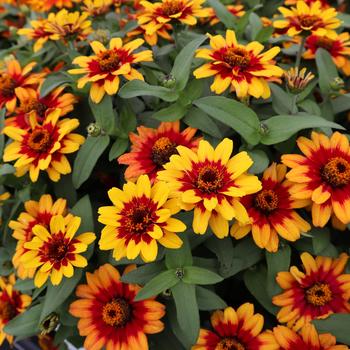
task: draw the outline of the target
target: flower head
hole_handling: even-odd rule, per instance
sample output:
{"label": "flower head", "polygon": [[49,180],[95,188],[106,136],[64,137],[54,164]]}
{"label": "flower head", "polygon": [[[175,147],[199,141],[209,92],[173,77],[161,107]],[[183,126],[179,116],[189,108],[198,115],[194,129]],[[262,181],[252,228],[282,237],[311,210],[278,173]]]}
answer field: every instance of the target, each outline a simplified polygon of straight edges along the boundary
{"label": "flower head", "polygon": [[30,73],[36,64],[36,62],[28,63],[23,69],[20,64],[15,58],[5,61],[5,67],[0,70],[0,108],[6,107],[9,112],[13,112],[15,110],[17,103],[17,95],[16,90],[19,86],[25,89],[32,88],[36,88],[42,80],[44,74],[40,73]]}
{"label": "flower head", "polygon": [[302,68],[300,71],[298,67],[293,67],[286,71],[285,74],[285,78],[287,85],[288,89],[293,93],[297,94],[303,91],[309,83],[313,80],[315,76],[310,72],[309,71],[306,75],[306,68]]}
{"label": "flower head", "polygon": [[288,29],[287,34],[292,37],[300,34],[305,35],[315,34],[321,36],[326,36],[334,39],[337,35],[335,31],[341,25],[341,21],[337,17],[337,12],[334,8],[322,9],[321,2],[317,0],[309,5],[304,1],[298,0],[296,6],[289,9],[284,7],[279,7],[279,10],[284,18],[273,22],[273,26],[278,29]]}
{"label": "flower head", "polygon": [[88,232],[79,235],[75,237],[76,233],[79,228],[81,221],[81,217],[67,217],[65,218],[61,215],[56,215],[51,217],[49,227],[38,224],[33,227],[32,231],[34,236],[32,240],[23,245],[28,251],[20,258],[25,268],[34,268],[38,269],[35,275],[34,281],[35,287],[41,287],[47,280],[50,276],[53,285],[59,285],[63,277],[71,278],[74,273],[74,266],[79,268],[87,266],[87,259],[79,254],[85,252],[96,237],[94,233]]}
{"label": "flower head", "polygon": [[290,192],[291,184],[285,180],[285,175],[287,170],[284,165],[277,165],[274,162],[270,167],[265,170],[262,179],[262,190],[254,194],[242,198],[241,202],[246,208],[251,219],[251,223],[246,225],[241,225],[235,222],[230,231],[232,236],[238,239],[242,238],[251,232],[255,242],[260,248],[264,248],[271,252],[277,252],[280,236],[289,241],[295,241],[300,238],[301,232],[305,232],[311,229],[310,225],[298,215],[295,209],[306,206],[309,202],[306,200],[292,200]]}
{"label": "flower head", "polygon": [[70,132],[79,126],[79,119],[64,119],[58,120],[61,114],[60,109],[48,110],[43,123],[39,123],[32,114],[30,120],[30,128],[25,130],[12,126],[8,126],[2,131],[14,141],[5,148],[3,159],[6,162],[17,160],[14,165],[17,176],[22,176],[29,171],[30,178],[32,182],[37,182],[40,170],[46,171],[52,181],[58,181],[62,174],[67,174],[71,172],[71,168],[65,154],[76,152],[84,141],[84,137]]}
{"label": "flower head", "polygon": [[171,156],[169,163],[164,165],[165,170],[158,172],[158,180],[166,181],[173,194],[178,200],[181,208],[187,211],[194,210],[193,229],[195,233],[204,234],[209,224],[215,235],[220,238],[226,237],[229,232],[228,222],[234,218],[243,223],[249,223],[249,218],[246,210],[240,202],[240,197],[256,192],[261,189],[261,184],[257,177],[246,173],[253,162],[246,152],[241,152],[230,159],[233,148],[233,142],[226,138],[214,149],[207,141],[201,140],[197,152],[183,146],[177,146],[178,154]]}
{"label": "flower head", "polygon": [[147,62],[152,61],[152,51],[146,50],[136,53],[133,52],[145,42],[141,39],[136,39],[123,45],[121,38],[112,38],[110,42],[109,49],[106,49],[104,45],[98,41],[94,41],[90,44],[95,54],[92,56],[81,56],[74,59],[73,63],[78,65],[82,68],[72,69],[68,73],[75,74],[86,74],[78,80],[78,88],[83,88],[89,82],[93,83],[90,90],[90,96],[93,102],[99,103],[106,93],[110,95],[116,94],[119,88],[120,81],[120,77],[123,76],[128,80],[133,80],[135,79],[144,80],[143,75],[131,66],[140,62]]}
{"label": "flower head", "polygon": [[304,271],[300,271],[296,266],[292,266],[289,272],[279,272],[276,278],[277,282],[284,292],[274,297],[272,302],[281,308],[276,317],[280,323],[287,323],[288,327],[292,328],[297,331],[307,323],[316,318],[324,318],[332,313],[350,313],[350,289],[349,285],[350,279],[350,274],[343,274],[348,260],[347,254],[342,254],[336,259],[326,257],[318,256],[314,258],[308,253],[302,253],[301,258],[303,265]]}
{"label": "flower head", "polygon": [[296,349],[301,350],[349,350],[348,346],[344,345],[336,345],[336,338],[332,335],[328,333],[322,334],[318,334],[315,326],[309,323],[302,328],[299,333],[297,333],[290,329],[284,326],[278,326],[273,329],[273,333],[277,342],[280,347],[279,350],[292,350]]}
{"label": "flower head", "polygon": [[170,217],[181,209],[173,201],[169,199],[170,192],[168,186],[162,182],[158,182],[152,186],[147,175],[142,175],[138,178],[137,183],[129,182],[123,186],[123,190],[116,188],[109,189],[108,194],[114,206],[108,206],[99,208],[99,216],[98,221],[105,225],[99,243],[100,250],[109,250],[113,249],[113,256],[117,261],[126,256],[129,259],[135,259],[139,254],[145,262],[155,261],[158,251],[158,243],[168,248],[176,249],[182,246],[182,241],[175,233],[184,231],[186,227],[180,220]]}
{"label": "flower head", "polygon": [[25,202],[24,205],[25,211],[21,213],[16,220],[12,220],[9,222],[9,226],[13,231],[12,235],[17,241],[16,251],[12,259],[12,262],[17,271],[17,275],[22,279],[34,277],[35,269],[36,268],[26,269],[21,261],[21,257],[28,251],[24,246],[24,244],[31,241],[33,237],[33,233],[32,230],[34,226],[38,224],[47,228],[48,229],[52,217],[56,215],[61,215],[65,217],[67,216],[67,220],[71,220],[71,214],[67,214],[67,204],[65,199],[59,198],[54,202],[50,194],[45,194],[40,197],[39,201],[30,200]]}
{"label": "flower head", "polygon": [[40,123],[44,121],[46,110],[60,108],[60,118],[74,109],[73,105],[78,102],[77,98],[71,93],[62,93],[65,87],[62,86],[55,89],[42,98],[38,90],[26,89],[20,87],[15,90],[19,101],[19,105],[15,110],[13,116],[5,120],[5,125],[17,127],[21,129],[26,129],[30,128],[29,116],[33,113],[35,119]]}
{"label": "flower head", "polygon": [[350,202],[350,150],[349,141],[346,136],[336,132],[329,138],[321,133],[313,132],[310,139],[303,137],[298,137],[297,144],[304,155],[290,154],[282,156],[282,162],[292,169],[286,174],[286,178],[294,184],[291,190],[292,195],[294,199],[308,199],[312,201],[312,215],[313,225],[319,227],[324,227],[331,217],[334,225],[340,229],[350,222],[350,214],[349,210]]}
{"label": "flower head", "polygon": [[163,169],[164,164],[168,162],[170,158],[173,154],[177,154],[177,146],[181,145],[194,150],[198,147],[199,138],[194,138],[197,129],[189,127],[180,132],[180,121],[174,122],[162,122],[157,129],[148,128],[143,126],[137,128],[138,134],[130,133],[129,137],[132,144],[130,153],[126,153],[118,158],[118,163],[129,165],[125,172],[125,179],[132,180],[143,174],[147,174],[153,183],[155,179],[158,171]]}
{"label": "flower head", "polygon": [[85,12],[94,17],[96,16],[100,16],[105,14],[109,11],[111,6],[112,6],[113,2],[112,0],[83,0],[81,9]]}
{"label": "flower head", "polygon": [[[328,0],[304,0],[305,3],[310,6],[311,5],[317,2],[320,2],[321,4],[322,9],[325,9],[331,7]],[[292,5],[296,5],[299,0],[285,0],[285,2],[284,4],[288,6]]]}
{"label": "flower head", "polygon": [[303,56],[306,59],[314,59],[318,48],[322,48],[328,51],[332,57],[333,61],[339,69],[343,70],[344,74],[350,75],[350,35],[347,31],[338,35],[333,39],[324,36],[312,35],[307,38],[305,44],[306,50]]}
{"label": "flower head", "polygon": [[264,323],[264,319],[262,315],[258,313],[254,314],[254,308],[253,304],[245,303],[235,310],[231,307],[227,307],[224,311],[215,311],[211,317],[212,331],[201,328],[197,344],[192,347],[192,350],[275,350],[279,349],[272,333],[268,332],[262,332]]}
{"label": "flower head", "polygon": [[69,8],[73,7],[73,2],[75,2],[75,0],[26,0],[26,1],[33,11],[40,12],[46,12],[51,10],[54,8],[59,8],[57,9],[65,8]]}
{"label": "flower head", "polygon": [[268,98],[271,92],[267,82],[272,79],[283,75],[283,71],[280,67],[276,66],[272,60],[280,51],[280,47],[274,47],[266,52],[262,53],[264,46],[257,42],[252,42],[245,46],[238,44],[236,37],[235,32],[231,30],[226,30],[226,39],[220,35],[210,36],[210,43],[211,49],[199,49],[196,55],[196,57],[212,61],[196,69],[193,74],[198,79],[214,76],[214,81],[210,89],[217,94],[221,94],[229,88],[234,91],[239,98],[244,98],[250,95],[259,98]]}
{"label": "flower head", "polygon": [[[84,344],[84,348],[88,350],[99,350],[103,348],[110,349],[127,349],[132,345],[134,349],[148,349],[148,342],[146,334],[153,334],[161,332],[164,326],[160,319],[165,315],[165,306],[152,298],[141,301],[134,301],[136,295],[141,288],[137,285],[133,284],[125,284],[120,281],[120,273],[112,266],[106,263],[93,273],[86,273],[87,284],[78,286],[76,292],[79,299],[73,302],[70,306],[70,313],[79,319],[78,323],[78,327],[80,335],[86,337]],[[132,267],[128,267],[125,272],[130,271]]]}
{"label": "flower head", "polygon": [[22,294],[14,288],[15,282],[15,276],[11,274],[8,278],[0,277],[0,347],[6,339],[11,345],[13,341],[13,336],[5,333],[3,329],[8,322],[21,313],[24,312],[31,302],[31,297],[25,294]]}

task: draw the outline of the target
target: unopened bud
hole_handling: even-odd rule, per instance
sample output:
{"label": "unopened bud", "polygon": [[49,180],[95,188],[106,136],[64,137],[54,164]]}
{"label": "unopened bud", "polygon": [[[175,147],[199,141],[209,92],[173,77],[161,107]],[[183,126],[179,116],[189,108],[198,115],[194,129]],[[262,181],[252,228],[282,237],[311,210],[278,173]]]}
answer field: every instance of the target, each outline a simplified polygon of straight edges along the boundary
{"label": "unopened bud", "polygon": [[110,34],[109,30],[103,29],[98,29],[94,31],[92,35],[94,41],[95,40],[106,44],[110,39]]}
{"label": "unopened bud", "polygon": [[162,87],[170,88],[170,89],[174,87],[176,83],[176,80],[174,76],[170,74],[165,76],[164,76],[160,83]]}
{"label": "unopened bud", "polygon": [[52,313],[45,317],[44,319],[40,324],[40,328],[42,336],[43,335],[48,334],[55,330],[59,322],[59,315],[56,313]]}
{"label": "unopened bud", "polygon": [[184,275],[184,269],[182,268],[178,268],[175,270],[175,274],[178,279],[183,279]]}
{"label": "unopened bud", "polygon": [[97,137],[101,135],[102,133],[102,129],[98,124],[94,123],[90,123],[87,127],[87,132],[89,136],[93,137]]}
{"label": "unopened bud", "polygon": [[261,122],[260,124],[259,131],[261,135],[267,135],[269,133],[269,129],[267,125],[265,123]]}
{"label": "unopened bud", "polygon": [[330,87],[334,90],[338,91],[342,89],[343,87],[344,89],[345,83],[343,79],[339,77],[335,77],[330,83]]}
{"label": "unopened bud", "polygon": [[287,71],[284,74],[287,85],[288,88],[290,92],[294,94],[298,94],[303,91],[310,82],[310,81],[314,79],[314,75],[310,72],[306,74],[306,68],[302,68],[299,72],[299,68],[292,68]]}

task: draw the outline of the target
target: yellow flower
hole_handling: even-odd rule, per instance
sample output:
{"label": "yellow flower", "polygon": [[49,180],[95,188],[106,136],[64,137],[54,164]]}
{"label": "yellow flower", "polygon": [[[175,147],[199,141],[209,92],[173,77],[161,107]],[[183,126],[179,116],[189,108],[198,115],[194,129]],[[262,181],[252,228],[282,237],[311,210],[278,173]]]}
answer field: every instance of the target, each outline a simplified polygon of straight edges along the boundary
{"label": "yellow flower", "polygon": [[25,268],[39,268],[35,275],[34,282],[35,286],[39,288],[46,282],[49,276],[53,285],[58,285],[64,276],[70,279],[74,274],[74,266],[79,268],[87,266],[87,259],[79,254],[86,251],[88,247],[96,238],[95,234],[91,232],[87,232],[74,237],[80,225],[81,221],[81,217],[66,217],[66,219],[61,215],[54,215],[50,221],[49,228],[39,224],[34,226],[32,230],[34,237],[31,241],[24,244],[24,246],[28,251],[22,256],[21,260]]}
{"label": "yellow flower", "polygon": [[93,83],[90,90],[90,96],[93,102],[98,103],[101,101],[105,94],[112,95],[116,94],[119,88],[120,80],[120,76],[124,76],[128,80],[144,80],[143,75],[131,66],[140,62],[148,62],[152,61],[152,51],[146,50],[136,53],[132,53],[145,42],[140,38],[123,45],[121,38],[114,38],[110,40],[109,49],[106,49],[104,45],[98,41],[94,41],[90,44],[95,54],[92,56],[81,56],[74,59],[72,63],[78,65],[82,68],[72,69],[68,71],[71,74],[86,74],[78,80],[78,88],[83,88],[89,82]]}
{"label": "yellow flower", "polygon": [[137,183],[129,182],[123,186],[123,190],[116,188],[112,188],[108,193],[113,205],[99,208],[99,216],[98,221],[105,225],[99,244],[100,250],[109,250],[113,249],[113,256],[117,261],[126,256],[129,259],[134,259],[140,255],[142,259],[146,262],[154,261],[157,256],[159,243],[167,248],[176,249],[182,246],[182,240],[173,232],[182,232],[187,228],[181,221],[171,217],[180,210],[175,200],[169,198],[170,192],[168,186],[162,182],[158,182],[152,186],[147,175],[142,175],[138,178]]}
{"label": "yellow flower", "polygon": [[322,5],[320,1],[316,1],[309,5],[304,1],[298,1],[295,7],[291,7],[290,9],[283,7],[279,7],[279,10],[285,19],[273,21],[273,26],[278,29],[286,29],[289,36],[293,37],[300,34],[304,35],[308,35],[312,34],[322,36],[326,36],[332,38],[336,38],[338,33],[334,30],[341,26],[341,22],[337,17],[337,11],[331,7],[327,9],[322,8]]}
{"label": "yellow flower", "polygon": [[229,232],[229,221],[234,218],[245,225],[250,221],[246,210],[240,202],[240,197],[257,192],[261,189],[261,183],[257,177],[246,173],[253,162],[246,152],[241,152],[230,159],[233,148],[233,142],[226,138],[214,149],[207,141],[201,140],[197,152],[183,146],[177,146],[178,155],[171,155],[169,163],[164,165],[165,170],[158,172],[158,179],[167,182],[168,186],[174,197],[178,199],[181,209],[188,211],[194,210],[193,229],[195,233],[204,234],[209,226],[218,238],[225,238]]}
{"label": "yellow flower", "polygon": [[14,165],[16,169],[16,176],[22,176],[29,171],[30,178],[32,182],[37,182],[40,170],[46,171],[52,181],[58,182],[62,174],[67,174],[71,172],[71,168],[65,154],[76,152],[84,141],[84,137],[70,132],[79,126],[78,119],[59,119],[61,113],[61,109],[48,110],[42,125],[38,123],[33,113],[30,117],[30,128],[25,130],[10,126],[4,127],[3,133],[15,141],[5,148],[3,158],[6,163],[17,159]]}
{"label": "yellow flower", "polygon": [[283,75],[283,71],[280,67],[276,66],[272,60],[280,51],[280,47],[274,47],[266,52],[262,53],[264,46],[257,42],[252,42],[245,46],[237,43],[235,32],[231,30],[226,30],[226,39],[220,35],[210,36],[210,49],[198,49],[196,57],[205,59],[211,61],[194,70],[194,76],[198,79],[214,76],[214,81],[210,89],[217,94],[221,94],[229,88],[234,91],[239,98],[244,98],[250,95],[259,98],[261,97],[265,99],[269,98],[271,93],[267,82]]}
{"label": "yellow flower", "polygon": [[89,16],[99,16],[104,14],[108,12],[113,2],[112,0],[83,0],[82,8],[81,9],[85,12],[89,14]]}

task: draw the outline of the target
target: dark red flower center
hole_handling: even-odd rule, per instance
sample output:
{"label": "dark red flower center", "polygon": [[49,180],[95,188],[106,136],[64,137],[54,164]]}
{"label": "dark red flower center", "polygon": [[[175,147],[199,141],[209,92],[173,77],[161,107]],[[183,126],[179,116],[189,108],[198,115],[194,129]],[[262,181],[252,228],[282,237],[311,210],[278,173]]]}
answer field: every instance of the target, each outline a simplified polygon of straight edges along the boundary
{"label": "dark red flower center", "polygon": [[167,0],[169,1],[165,1],[162,6],[163,13],[167,16],[175,15],[176,14],[182,11],[184,6],[183,7],[183,2],[180,0]]}
{"label": "dark red flower center", "polygon": [[323,306],[329,303],[332,299],[332,293],[331,289],[329,285],[324,283],[316,283],[311,287],[306,290],[306,299],[309,304],[311,304],[315,306]]}
{"label": "dark red flower center", "polygon": [[319,47],[323,48],[327,50],[331,50],[333,46],[334,42],[333,40],[329,38],[324,36],[325,37],[317,37],[316,43],[317,47]]}
{"label": "dark red flower center", "polygon": [[321,171],[321,176],[323,180],[333,187],[341,187],[346,185],[350,183],[350,163],[342,157],[336,157],[330,159]]}
{"label": "dark red flower center", "polygon": [[255,207],[261,211],[269,213],[278,208],[279,200],[278,196],[275,191],[271,190],[262,190],[255,196],[254,201]]}
{"label": "dark red flower center", "polygon": [[36,128],[29,137],[28,142],[28,146],[33,150],[37,152],[46,152],[51,145],[51,136],[49,132],[46,129],[42,128]]}
{"label": "dark red flower center", "polygon": [[66,256],[69,249],[69,247],[68,240],[61,233],[57,233],[59,234],[52,235],[51,239],[47,242],[46,241],[44,245],[41,252],[45,257],[47,259],[52,261],[59,262],[63,260]]}
{"label": "dark red flower center", "polygon": [[217,166],[213,165],[204,165],[199,171],[198,176],[195,183],[195,186],[203,192],[210,193],[217,192],[223,185],[224,175],[223,173]]}
{"label": "dark red flower center", "polygon": [[4,75],[0,77],[0,88],[1,94],[5,97],[11,97],[14,95],[17,84],[15,80],[8,75]]}
{"label": "dark red flower center", "polygon": [[131,316],[131,308],[129,303],[125,299],[121,298],[116,298],[104,305],[102,311],[102,318],[105,323],[110,326],[117,328],[124,327],[126,323],[130,322]]}
{"label": "dark red flower center", "polygon": [[177,153],[176,147],[178,146],[167,137],[161,137],[153,144],[152,151],[152,155],[151,155],[153,162],[159,166],[162,166],[167,163],[172,155],[177,154]]}
{"label": "dark red flower center", "polygon": [[21,104],[21,108],[24,113],[28,113],[34,111],[36,111],[40,117],[44,116],[46,109],[47,111],[47,106],[36,99],[31,99]]}
{"label": "dark red flower center", "polygon": [[154,221],[154,212],[151,208],[144,204],[140,204],[129,209],[125,214],[125,223],[124,225],[127,231],[134,234],[134,233],[139,234],[147,233],[150,225],[152,225]]}
{"label": "dark red flower center", "polygon": [[16,308],[10,301],[6,300],[0,300],[0,320],[8,322],[6,321],[8,321],[12,319],[17,315],[17,311]]}
{"label": "dark red flower center", "polygon": [[244,68],[248,66],[250,61],[250,56],[248,52],[245,49],[241,48],[234,47],[230,47],[228,48],[227,48],[223,55],[223,60],[228,64],[233,67],[236,66]]}
{"label": "dark red flower center", "polygon": [[119,66],[120,61],[118,53],[114,50],[107,50],[98,54],[98,63],[101,70],[101,71],[106,72],[111,72],[117,70]]}
{"label": "dark red flower center", "polygon": [[308,29],[311,28],[317,24],[320,20],[320,19],[318,16],[314,15],[301,15],[299,19],[300,24],[304,29]]}
{"label": "dark red flower center", "polygon": [[217,345],[215,349],[216,350],[245,350],[245,347],[239,342],[236,339],[228,337],[227,338],[223,338]]}

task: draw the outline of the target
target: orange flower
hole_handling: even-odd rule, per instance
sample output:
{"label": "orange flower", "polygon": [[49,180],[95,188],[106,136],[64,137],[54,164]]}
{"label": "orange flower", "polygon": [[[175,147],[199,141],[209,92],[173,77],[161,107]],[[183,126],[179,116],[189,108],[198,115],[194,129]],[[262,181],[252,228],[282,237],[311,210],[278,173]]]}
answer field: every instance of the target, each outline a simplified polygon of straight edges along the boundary
{"label": "orange flower", "polygon": [[72,8],[74,0],[27,0],[28,5],[31,7],[33,11],[40,12],[46,12],[51,10],[54,8],[60,8],[58,9],[65,8]]}
{"label": "orange flower", "polygon": [[[85,350],[99,350],[103,348],[110,349],[125,349],[144,350],[148,349],[148,342],[146,334],[153,334],[161,332],[164,326],[160,319],[165,315],[165,306],[151,298],[141,301],[135,301],[134,299],[137,293],[141,288],[137,285],[133,284],[125,284],[120,281],[120,273],[112,266],[106,263],[93,273],[86,273],[87,284],[77,286],[76,295],[81,298],[71,304],[69,312],[74,316],[79,318],[78,325],[79,332],[81,336],[86,337],[84,344]],[[129,266],[123,273],[130,271],[135,266]]]}

